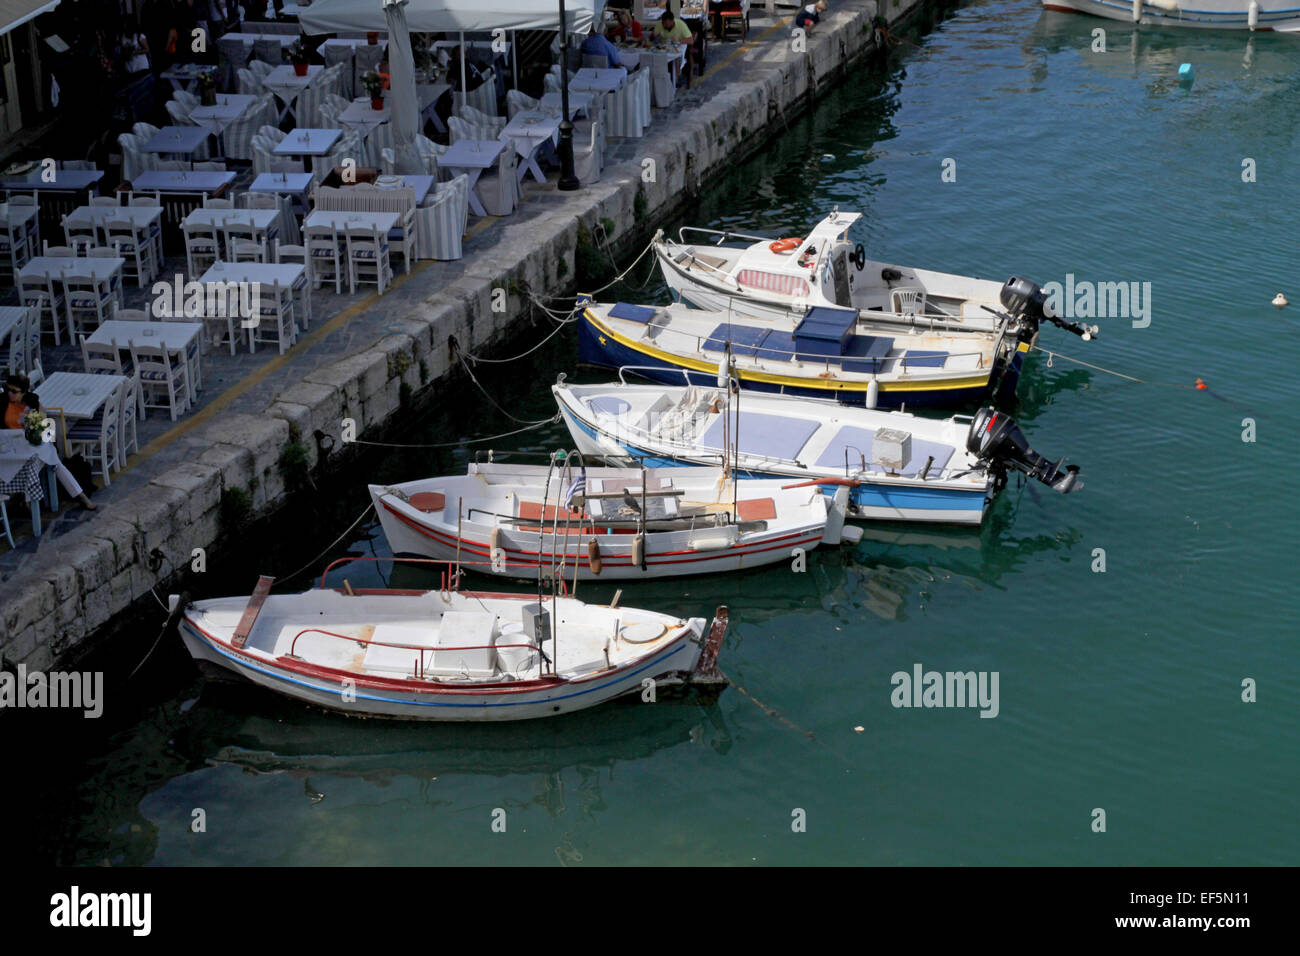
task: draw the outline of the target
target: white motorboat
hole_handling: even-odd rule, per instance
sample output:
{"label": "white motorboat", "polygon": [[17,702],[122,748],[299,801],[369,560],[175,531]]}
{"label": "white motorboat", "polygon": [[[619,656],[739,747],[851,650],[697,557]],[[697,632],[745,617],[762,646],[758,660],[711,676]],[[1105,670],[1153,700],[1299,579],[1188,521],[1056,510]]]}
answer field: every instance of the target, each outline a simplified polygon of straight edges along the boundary
{"label": "white motorboat", "polygon": [[783,481],[737,481],[722,467],[671,468],[583,467],[570,456],[554,466],[472,463],[465,475],[429,478],[395,485],[370,485],[369,490],[392,552],[454,561],[485,573],[531,580],[540,577],[562,580],[635,580],[741,570],[788,560],[795,549],[811,550],[822,543],[838,544],[842,536],[861,537],[852,529],[844,529],[847,492],[839,502],[826,499],[816,487],[786,488]]}
{"label": "white motorboat", "polygon": [[1300,36],[1300,7],[1292,0],[1162,0],[1132,0],[1128,3],[1117,0],[1041,0],[1046,10],[1083,13],[1146,26],[1181,28],[1201,28],[1281,32]]}
{"label": "white motorboat", "polygon": [[185,603],[173,595],[172,604],[186,648],[198,662],[311,704],[354,715],[419,720],[460,721],[522,720],[581,710],[643,688],[646,678],[714,685],[723,681],[715,666],[726,624],[727,610],[719,607],[711,627],[704,618],[683,619],[646,610],[587,604],[571,598],[445,590],[364,590],[319,588],[296,594],[270,595],[271,577],[261,577],[253,595]]}
{"label": "white motorboat", "polygon": [[[1019,470],[1065,493],[1078,487],[1077,467],[1048,462],[1028,447],[1013,420],[986,409],[978,416],[936,420],[907,414],[845,406],[832,401],[698,387],[626,384],[620,371],[620,382],[596,385],[569,385],[561,378],[552,391],[579,450],[617,463],[636,459],[655,467],[704,464],[726,453],[727,441],[735,445],[732,459],[737,474],[819,486],[828,493],[850,488],[850,518],[980,525],[987,506],[1003,486],[1009,470]],[[985,442],[990,426],[1001,435],[997,442]]]}

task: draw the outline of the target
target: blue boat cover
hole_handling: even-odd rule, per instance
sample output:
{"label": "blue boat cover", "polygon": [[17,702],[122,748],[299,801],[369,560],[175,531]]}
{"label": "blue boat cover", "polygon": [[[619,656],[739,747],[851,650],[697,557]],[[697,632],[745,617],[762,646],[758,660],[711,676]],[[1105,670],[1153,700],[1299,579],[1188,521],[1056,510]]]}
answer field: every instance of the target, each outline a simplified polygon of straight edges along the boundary
{"label": "blue boat cover", "polygon": [[[740,416],[739,439],[739,451],[744,454],[791,460],[796,460],[800,451],[819,427],[819,422],[806,419],[742,411]],[[723,428],[725,423],[720,414],[700,441],[702,447],[720,451],[724,449]],[[733,409],[730,414],[734,426],[737,412]]]}
{"label": "blue boat cover", "polygon": [[[816,463],[817,467],[841,469],[845,466],[845,450],[848,449],[848,464],[851,472],[860,468],[863,455],[870,466],[873,460],[873,443],[875,430],[851,426],[843,426],[833,438]],[[911,445],[911,456],[899,473],[907,477],[916,477],[925,465],[928,458],[933,455],[934,461],[929,470],[930,476],[937,476],[950,460],[954,449],[949,445],[912,438]]]}
{"label": "blue boat cover", "polygon": [[794,338],[799,351],[819,355],[838,355],[843,354],[857,320],[857,311],[828,307],[816,307],[807,311],[794,330]]}
{"label": "blue boat cover", "polygon": [[[738,355],[753,355],[758,351],[769,330],[763,327],[721,323],[712,331],[703,346],[703,350],[709,351],[726,352],[726,342],[730,341],[732,353]],[[765,353],[759,357],[767,357]]]}
{"label": "blue boat cover", "polygon": [[909,350],[905,352],[902,364],[904,369],[918,367],[931,367],[942,368],[949,354],[945,351]]}
{"label": "blue boat cover", "polygon": [[630,304],[618,301],[608,312],[609,317],[644,323],[648,323],[655,313],[655,309],[649,307]]}

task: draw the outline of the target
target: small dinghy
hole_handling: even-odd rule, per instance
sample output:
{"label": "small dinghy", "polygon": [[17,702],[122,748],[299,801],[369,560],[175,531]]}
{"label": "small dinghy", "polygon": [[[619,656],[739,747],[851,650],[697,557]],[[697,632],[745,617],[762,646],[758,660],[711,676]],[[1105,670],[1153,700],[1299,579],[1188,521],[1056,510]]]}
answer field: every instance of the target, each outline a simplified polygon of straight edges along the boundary
{"label": "small dinghy", "polygon": [[649,469],[576,466],[569,457],[552,466],[472,463],[466,475],[439,477],[386,486],[370,485],[369,490],[390,547],[395,552],[456,561],[488,574],[525,579],[556,577],[561,580],[635,580],[741,570],[787,560],[794,549],[810,550],[822,543],[839,544],[842,535],[859,538],[854,529],[843,529],[847,501],[830,502],[815,488],[786,489],[781,481],[736,481],[721,467]]}
{"label": "small dinghy", "polygon": [[978,416],[933,420],[902,413],[849,407],[829,401],[757,394],[726,389],[629,384],[568,385],[562,375],[552,392],[580,451],[616,462],[635,457],[656,466],[698,464],[719,456],[728,440],[739,446],[733,458],[737,474],[817,485],[829,493],[851,487],[849,516],[853,518],[980,525],[987,507],[1005,483],[1008,470],[1018,470],[1064,493],[1081,487],[1076,467],[1051,462],[1031,450],[1012,419],[986,408]]}
{"label": "small dinghy", "polygon": [[694,683],[715,689],[725,682],[715,665],[727,622],[727,608],[719,608],[711,626],[702,618],[683,619],[646,610],[586,604],[571,598],[448,590],[352,590],[313,589],[299,594],[270,595],[271,577],[261,577],[253,596],[204,600],[183,606],[174,595],[172,599],[185,645],[195,660],[297,699],[329,709],[362,716],[445,721],[523,720],[580,710],[642,688],[644,679]]}
{"label": "small dinghy", "polygon": [[1022,357],[1030,345],[1004,333],[956,334],[915,329],[892,335],[873,328],[862,332],[856,312],[845,308],[815,307],[792,323],[790,319],[770,320],[737,315],[733,312],[695,310],[680,304],[656,307],[624,303],[598,304],[587,300],[579,324],[579,361],[615,368],[638,367],[646,377],[668,384],[681,383],[684,373],[691,384],[704,384],[717,378],[720,369],[734,364],[733,373],[745,389],[831,399],[867,407],[946,407],[1014,396]]}
{"label": "small dinghy", "polygon": [[[1001,307],[1016,313],[1018,306],[1033,305],[1015,316],[1023,327],[1018,337],[1031,345],[1044,318],[1088,340],[1097,334],[1097,327],[1063,321],[1045,313],[1031,297],[1040,288],[1026,279],[1014,277],[1004,283],[869,260],[861,242],[855,246],[846,234],[862,215],[835,209],[803,238],[777,239],[684,226],[676,242],[658,233],[651,247],[675,299],[702,310],[725,310],[773,321],[796,318],[809,309],[820,307],[857,310],[862,321],[885,327],[896,335],[917,328],[933,332],[999,334],[1002,324]],[[1030,291],[1028,299],[1012,298],[1009,290]]]}

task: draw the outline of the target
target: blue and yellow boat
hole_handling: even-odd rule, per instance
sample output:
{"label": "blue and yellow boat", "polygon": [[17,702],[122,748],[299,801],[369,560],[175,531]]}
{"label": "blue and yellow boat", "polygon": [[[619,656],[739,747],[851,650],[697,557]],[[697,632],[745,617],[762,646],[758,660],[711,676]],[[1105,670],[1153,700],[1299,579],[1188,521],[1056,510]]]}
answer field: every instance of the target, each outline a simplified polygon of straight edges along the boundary
{"label": "blue and yellow boat", "polygon": [[816,307],[797,317],[772,320],[719,311],[694,310],[683,305],[649,306],[624,303],[600,304],[586,299],[580,319],[580,361],[615,368],[635,365],[648,378],[667,384],[706,384],[717,382],[721,365],[747,390],[833,399],[845,404],[877,408],[951,407],[1014,396],[1023,355],[1031,346],[1008,325],[985,333],[951,333],[917,328],[907,332],[873,326],[852,309]]}

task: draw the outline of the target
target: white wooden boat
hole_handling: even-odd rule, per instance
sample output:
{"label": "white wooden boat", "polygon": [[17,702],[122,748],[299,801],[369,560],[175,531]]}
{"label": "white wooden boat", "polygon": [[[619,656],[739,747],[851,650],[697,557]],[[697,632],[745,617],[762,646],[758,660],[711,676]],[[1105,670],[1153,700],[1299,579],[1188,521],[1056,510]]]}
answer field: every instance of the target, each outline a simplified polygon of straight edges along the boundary
{"label": "white wooden boat", "polygon": [[563,580],[632,580],[732,571],[788,561],[793,549],[811,550],[822,543],[840,543],[847,504],[828,502],[816,488],[784,488],[785,481],[738,482],[719,467],[648,469],[579,466],[570,462],[567,467],[481,463],[470,464],[467,475],[437,477],[388,486],[368,486],[392,552],[456,561],[485,573],[530,580],[553,577]]}
{"label": "white wooden boat", "polygon": [[[727,389],[631,384],[617,383],[586,385],[555,384],[552,391],[578,448],[586,455],[599,455],[614,463],[637,458],[652,466],[704,464],[724,454],[726,439],[737,444],[732,460],[739,475],[816,484],[829,494],[844,486],[851,489],[849,517],[864,519],[980,525],[987,507],[1005,483],[1008,469],[1019,467],[1007,446],[997,446],[983,458],[970,416],[933,420],[903,413],[849,407],[831,401],[743,392],[728,396]],[[1047,462],[1026,447],[1034,477],[1064,492],[1078,486],[1073,472]]]}
{"label": "white wooden boat", "polygon": [[1129,0],[1041,0],[1047,10],[1083,13],[1146,26],[1181,28],[1199,28],[1281,32],[1300,36],[1300,8],[1294,0]]}
{"label": "white wooden boat", "polygon": [[262,577],[252,598],[235,597],[198,601],[185,606],[172,596],[185,646],[197,661],[310,704],[355,715],[438,721],[523,720],[579,710],[640,689],[645,678],[717,682],[716,657],[726,625],[727,609],[719,608],[711,629],[704,618],[682,619],[652,611],[586,604],[573,599],[519,594],[450,591],[315,589],[299,594],[269,595],[272,578]]}
{"label": "white wooden boat", "polygon": [[678,384],[686,373],[694,385],[716,380],[720,366],[734,360],[732,373],[745,389],[835,399],[848,404],[894,408],[943,407],[1014,397],[1022,358],[1033,339],[1023,340],[1005,322],[1001,330],[959,334],[916,327],[891,332],[861,324],[854,310],[819,306],[797,316],[787,312],[776,318],[694,309],[678,302],[664,307],[622,303],[600,304],[587,300],[579,320],[579,361],[614,368],[639,367],[646,376],[667,384]]}
{"label": "white wooden boat", "polygon": [[770,320],[790,319],[816,307],[858,310],[861,321],[894,334],[918,328],[936,332],[999,334],[1004,321],[1003,308],[1013,310],[1016,337],[1032,345],[1044,318],[1089,340],[1098,333],[1096,327],[1062,321],[1035,307],[1042,304],[1007,290],[1038,286],[1014,276],[1005,283],[882,262],[867,258],[864,246],[851,240],[847,234],[862,215],[835,209],[805,236],[794,238],[763,237],[694,227],[682,227],[677,241],[656,235],[653,251],[675,299],[700,309],[723,310]]}

